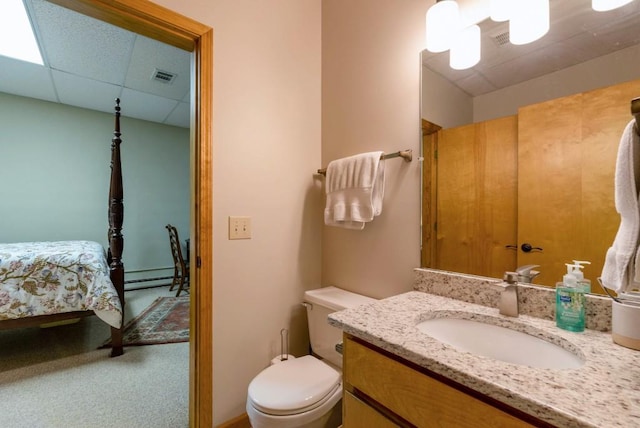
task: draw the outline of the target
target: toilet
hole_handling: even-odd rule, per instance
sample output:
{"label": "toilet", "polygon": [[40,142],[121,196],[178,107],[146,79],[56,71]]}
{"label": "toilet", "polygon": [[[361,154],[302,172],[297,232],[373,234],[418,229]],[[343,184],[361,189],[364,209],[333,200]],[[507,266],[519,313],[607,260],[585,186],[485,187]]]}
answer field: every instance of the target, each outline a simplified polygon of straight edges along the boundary
{"label": "toilet", "polygon": [[303,304],[307,307],[308,324],[312,355],[295,358],[273,364],[262,371],[252,380],[248,388],[246,409],[252,428],[335,428],[341,425],[342,369],[342,355],[335,350],[335,345],[342,342],[342,330],[328,324],[327,317],[329,313],[377,301],[374,299],[331,286],[305,292]]}

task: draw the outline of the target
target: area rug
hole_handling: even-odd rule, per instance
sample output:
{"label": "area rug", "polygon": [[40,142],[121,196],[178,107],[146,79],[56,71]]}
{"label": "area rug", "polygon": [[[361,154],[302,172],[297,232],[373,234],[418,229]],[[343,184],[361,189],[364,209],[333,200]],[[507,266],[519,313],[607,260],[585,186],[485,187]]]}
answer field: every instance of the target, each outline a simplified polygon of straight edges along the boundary
{"label": "area rug", "polygon": [[[189,342],[189,319],[190,307],[189,296],[184,297],[159,297],[147,308],[140,314],[125,325],[123,336],[123,346],[149,345],[184,342]],[[111,347],[110,338],[100,347]]]}

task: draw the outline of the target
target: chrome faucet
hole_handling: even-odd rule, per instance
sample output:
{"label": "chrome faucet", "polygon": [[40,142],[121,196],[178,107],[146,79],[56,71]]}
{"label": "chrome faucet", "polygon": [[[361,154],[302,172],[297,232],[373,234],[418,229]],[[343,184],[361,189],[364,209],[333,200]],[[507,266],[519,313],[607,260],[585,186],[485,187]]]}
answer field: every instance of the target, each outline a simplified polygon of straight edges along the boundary
{"label": "chrome faucet", "polygon": [[503,289],[501,292],[499,302],[499,311],[501,315],[513,317],[518,317],[519,313],[518,304],[518,286],[517,284],[519,276],[518,272],[506,272],[503,277],[504,281],[501,285]]}
{"label": "chrome faucet", "polygon": [[518,267],[515,272],[517,273],[517,281],[523,283],[532,283],[533,279],[541,273],[533,269],[541,266],[537,265],[523,265],[525,266]]}

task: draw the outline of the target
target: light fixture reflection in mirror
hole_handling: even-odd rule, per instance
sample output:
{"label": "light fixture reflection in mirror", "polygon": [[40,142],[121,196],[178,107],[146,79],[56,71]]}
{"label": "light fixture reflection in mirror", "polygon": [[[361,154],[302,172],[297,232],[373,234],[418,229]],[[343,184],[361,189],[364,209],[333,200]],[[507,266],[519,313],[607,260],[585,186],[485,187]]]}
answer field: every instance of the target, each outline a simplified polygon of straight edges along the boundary
{"label": "light fixture reflection in mirror", "polygon": [[440,0],[430,7],[426,14],[426,47],[430,52],[439,53],[450,49],[450,65],[452,69],[461,70],[474,66],[480,59],[480,29],[476,24],[495,17],[498,22],[509,21],[510,43],[521,45],[530,43],[544,36],[549,31],[549,0],[520,0],[515,8],[514,2],[478,0]]}
{"label": "light fixture reflection in mirror", "polygon": [[592,6],[595,11],[607,11],[612,10],[625,5],[629,3],[634,0],[592,0]]}
{"label": "light fixture reflection in mirror", "polygon": [[518,7],[510,12],[509,29],[510,43],[517,45],[522,45],[534,42],[545,35],[549,30],[550,25],[549,20],[549,0],[527,0],[518,3]]}
{"label": "light fixture reflection in mirror", "polygon": [[[461,70],[472,67],[479,61],[480,53],[476,25],[486,20],[492,20],[496,22],[508,22],[508,32],[510,44],[519,45],[524,45],[534,42],[547,34],[550,28],[550,0],[520,0],[516,2],[512,0],[439,0],[426,12],[426,47],[430,52],[441,53],[451,49],[450,56],[450,65],[452,69]],[[616,9],[629,3],[634,0],[592,0],[592,6],[593,10],[602,12]],[[562,25],[561,20],[557,25]]]}
{"label": "light fixture reflection in mirror", "polygon": [[[551,20],[549,34],[533,44],[515,47],[507,41],[500,44],[508,30],[508,22],[485,21],[480,24],[482,36],[482,60],[473,67],[464,71],[452,70],[445,55],[423,51],[422,56],[422,80],[421,109],[422,119],[445,129],[518,114],[518,108],[626,82],[639,82],[636,90],[619,96],[623,120],[630,121],[629,104],[632,98],[640,97],[640,48],[637,30],[640,26],[640,1],[634,1],[617,9],[606,12],[596,12],[586,0],[552,0],[550,14]],[[426,217],[423,209],[423,225],[431,242],[423,240],[423,255],[433,248],[437,251],[439,241],[446,238],[433,226],[442,219],[437,218],[437,201],[425,190],[422,206],[433,213],[433,218]],[[606,135],[612,146],[600,155],[593,167],[614,159],[622,127]],[[541,264],[540,271],[544,274],[549,272],[549,267],[535,261],[536,251],[524,255],[519,246],[524,242],[509,242],[517,247],[518,258],[510,270],[524,264]],[[548,202],[521,190],[522,207],[545,206]],[[617,230],[620,217],[614,212],[607,216],[614,225],[592,224],[590,230],[582,232],[585,236],[602,227]],[[595,265],[586,268],[585,276],[594,282],[601,273]],[[552,286],[561,277],[548,279],[541,274],[533,283]],[[561,206],[547,209],[546,218],[550,221],[565,209]],[[563,170],[568,173],[574,170],[569,163],[562,167],[563,158],[556,158]],[[436,258],[423,258],[423,267],[440,268],[430,262]],[[582,257],[578,254],[573,254],[565,260],[557,260],[560,265]],[[597,194],[599,198],[612,199],[613,181],[607,194]],[[540,165],[540,182],[552,182],[544,174],[544,168]],[[591,257],[591,263],[604,262],[603,255]],[[611,246],[613,235],[597,245]],[[435,168],[430,180],[435,183],[439,177]],[[583,183],[574,185],[575,189],[592,185]],[[430,172],[425,158],[425,172]],[[505,243],[495,244],[503,250]],[[490,235],[482,238],[492,242]],[[597,139],[598,129],[592,129],[595,134]],[[597,125],[586,124],[587,129]],[[462,273],[475,273],[459,269]],[[545,247],[529,241],[534,246]],[[552,251],[545,248],[543,254]],[[535,258],[531,262],[524,257]],[[602,292],[595,287],[595,292]]]}
{"label": "light fixture reflection in mirror", "polygon": [[476,25],[472,25],[467,27],[455,35],[450,50],[450,67],[456,70],[463,70],[474,66],[479,62],[481,54],[481,37],[480,28]]}

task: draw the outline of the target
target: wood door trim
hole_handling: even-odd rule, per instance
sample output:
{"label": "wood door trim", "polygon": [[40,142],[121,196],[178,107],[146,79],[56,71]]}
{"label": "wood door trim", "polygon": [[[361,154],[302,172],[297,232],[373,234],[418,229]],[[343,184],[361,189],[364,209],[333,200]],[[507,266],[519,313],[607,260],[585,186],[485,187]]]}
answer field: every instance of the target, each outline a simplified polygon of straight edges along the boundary
{"label": "wood door trim", "polygon": [[48,0],[58,5],[177,47],[194,52],[193,63],[191,113],[191,233],[191,252],[198,265],[197,269],[192,269],[191,288],[190,354],[189,387],[190,393],[189,418],[191,428],[207,428],[213,426],[213,315],[213,249],[212,116],[213,82],[213,29],[168,9],[143,0]]}
{"label": "wood door trim", "polygon": [[437,167],[436,155],[437,151],[438,133],[443,127],[423,119],[421,120],[422,136],[422,197],[421,203],[422,217],[421,258],[421,267],[435,267],[435,254],[436,246],[435,231],[437,192],[436,194]]}

